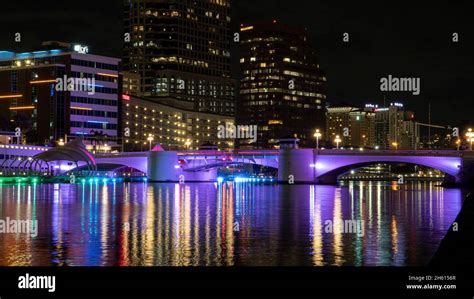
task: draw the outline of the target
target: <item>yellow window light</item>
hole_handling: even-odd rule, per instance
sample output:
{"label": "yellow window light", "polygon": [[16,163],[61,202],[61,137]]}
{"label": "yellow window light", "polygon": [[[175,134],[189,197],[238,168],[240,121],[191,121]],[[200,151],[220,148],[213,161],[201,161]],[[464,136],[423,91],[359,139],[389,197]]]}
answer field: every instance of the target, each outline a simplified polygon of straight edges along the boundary
{"label": "yellow window light", "polygon": [[87,111],[91,111],[94,109],[90,108],[80,107],[75,107],[71,106],[71,109],[83,110]]}
{"label": "yellow window light", "polygon": [[21,97],[24,95],[18,94],[14,95],[6,95],[0,96],[0,99],[8,99]]}
{"label": "yellow window light", "polygon": [[109,77],[118,78],[118,75],[103,73],[97,73],[97,75],[99,75]]}
{"label": "yellow window light", "polygon": [[42,80],[34,81],[30,81],[30,84],[41,84],[50,83],[54,83],[57,81],[53,79],[51,80]]}
{"label": "yellow window light", "polygon": [[248,31],[253,29],[255,27],[251,26],[246,26],[248,27],[243,27],[239,30],[244,31]]}
{"label": "yellow window light", "polygon": [[34,106],[18,106],[16,107],[10,107],[9,110],[29,110],[37,108]]}

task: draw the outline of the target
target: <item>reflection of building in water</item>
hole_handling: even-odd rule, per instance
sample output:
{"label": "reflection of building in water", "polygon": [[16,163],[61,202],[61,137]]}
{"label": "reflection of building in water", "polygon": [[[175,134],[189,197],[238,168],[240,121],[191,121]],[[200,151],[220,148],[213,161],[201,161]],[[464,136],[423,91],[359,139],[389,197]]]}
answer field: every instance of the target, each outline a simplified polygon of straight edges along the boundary
{"label": "reflection of building in water", "polygon": [[[265,265],[329,265],[388,266],[424,264],[434,252],[460,210],[462,201],[461,190],[439,188],[432,182],[412,182],[392,188],[389,183],[370,182],[349,182],[348,187],[322,186],[286,186],[225,183],[221,184],[150,184],[142,183],[106,184],[95,182],[73,185],[0,185],[0,218],[38,219],[38,236],[0,234],[0,251],[7,254],[0,256],[0,265],[69,265],[104,266],[155,265],[166,266],[205,265],[246,265],[250,266]],[[328,233],[324,230],[324,222],[348,219],[363,220],[364,234]],[[236,221],[239,225],[235,231]]]}

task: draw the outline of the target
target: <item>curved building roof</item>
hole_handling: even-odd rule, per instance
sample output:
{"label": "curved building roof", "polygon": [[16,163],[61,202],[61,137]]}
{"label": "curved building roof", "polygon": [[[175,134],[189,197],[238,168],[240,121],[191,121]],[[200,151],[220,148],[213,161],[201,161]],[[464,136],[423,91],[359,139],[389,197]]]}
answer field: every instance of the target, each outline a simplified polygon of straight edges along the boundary
{"label": "curved building roof", "polygon": [[57,161],[69,161],[78,162],[80,161],[85,162],[89,165],[95,166],[96,162],[92,154],[89,152],[87,150],[81,139],[77,138],[63,146],[54,148],[42,153],[38,154],[33,157],[33,160],[42,160],[46,162]]}

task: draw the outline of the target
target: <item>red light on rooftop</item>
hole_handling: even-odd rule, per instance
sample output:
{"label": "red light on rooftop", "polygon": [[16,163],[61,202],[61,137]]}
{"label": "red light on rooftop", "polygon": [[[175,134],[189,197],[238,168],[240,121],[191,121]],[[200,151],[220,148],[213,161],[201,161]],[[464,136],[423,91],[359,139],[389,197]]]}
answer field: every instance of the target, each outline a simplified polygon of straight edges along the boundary
{"label": "red light on rooftop", "polygon": [[273,23],[276,24],[277,22],[277,20],[273,20]]}

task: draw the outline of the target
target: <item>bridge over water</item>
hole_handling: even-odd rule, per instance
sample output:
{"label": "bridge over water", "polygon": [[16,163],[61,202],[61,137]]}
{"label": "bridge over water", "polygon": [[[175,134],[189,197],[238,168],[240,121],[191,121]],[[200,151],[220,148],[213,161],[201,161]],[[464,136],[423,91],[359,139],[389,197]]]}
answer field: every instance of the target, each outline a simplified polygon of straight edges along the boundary
{"label": "bridge over water", "polygon": [[51,148],[23,145],[0,145],[0,173],[10,168],[17,172],[26,171],[32,167],[43,169],[34,158],[39,157],[46,162],[45,170],[52,167],[51,163],[56,163],[55,160],[64,160],[71,159],[75,166],[84,167],[84,159],[89,160],[91,169],[103,166],[111,168],[130,167],[145,173],[151,181],[167,181],[172,182],[181,180],[205,182],[217,180],[217,169],[227,166],[248,165],[257,165],[275,168],[278,172],[278,181],[287,182],[291,177],[297,183],[336,183],[339,177],[353,169],[381,163],[404,163],[430,167],[442,171],[445,175],[445,182],[461,184],[466,183],[474,183],[474,151],[428,150],[390,150],[333,150],[297,149],[291,148],[276,150],[243,150],[221,151],[212,150],[188,151],[164,151],[160,147],[148,152],[138,152],[92,155],[83,148],[79,149],[82,144],[78,141],[74,141],[64,147],[60,148]]}
{"label": "bridge over water", "polygon": [[351,170],[381,163],[404,163],[430,167],[445,172],[445,181],[455,183],[466,183],[474,180],[474,152],[469,151],[431,150],[412,150],[408,151],[398,150],[389,151],[381,150],[326,150],[304,149],[283,149],[281,150],[245,150],[223,151],[157,151],[100,155],[95,156],[97,165],[106,164],[121,165],[131,167],[146,173],[151,181],[166,181],[173,182],[182,179],[189,181],[216,181],[218,168],[233,165],[259,165],[278,169],[278,178],[279,182],[285,182],[292,178],[297,183],[337,183],[338,177]]}

